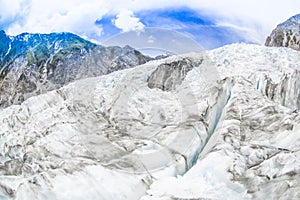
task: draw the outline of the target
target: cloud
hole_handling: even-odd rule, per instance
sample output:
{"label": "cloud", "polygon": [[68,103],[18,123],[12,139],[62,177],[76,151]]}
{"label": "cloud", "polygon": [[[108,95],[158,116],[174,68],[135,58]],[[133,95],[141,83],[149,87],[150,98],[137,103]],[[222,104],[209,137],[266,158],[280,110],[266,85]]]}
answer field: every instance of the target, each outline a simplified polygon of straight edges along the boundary
{"label": "cloud", "polygon": [[132,11],[128,10],[122,10],[116,17],[116,18],[114,21],[115,26],[120,29],[124,32],[126,32],[134,30],[141,30],[145,27],[144,24],[139,21],[139,18],[134,17],[134,15]]}
{"label": "cloud", "polygon": [[[64,1],[58,0],[47,1],[33,0],[23,1],[23,3],[27,5],[27,9],[25,10],[21,3],[16,3],[13,7],[14,12],[11,12],[12,8],[3,8],[3,10],[8,9],[6,13],[1,13],[1,19],[11,19],[9,25],[4,25],[7,20],[1,21],[1,25],[8,34],[15,35],[24,32],[37,32],[41,33],[60,32],[71,32],[88,37],[99,35],[101,35],[102,29],[101,25],[95,24],[95,20],[100,16],[100,17],[107,11],[99,5],[95,5],[96,1],[90,0],[91,3],[87,3],[83,1],[72,1],[68,0]],[[2,10],[2,5],[5,5],[5,0],[3,0],[0,5]],[[25,13],[21,15],[18,13]]]}
{"label": "cloud", "polygon": [[[275,28],[277,24],[282,22],[286,20],[290,17],[296,14],[300,13],[300,1],[288,0],[283,1],[279,0],[263,0],[265,1],[257,0],[213,0],[209,1],[198,1],[196,6],[195,4],[196,9],[202,10],[205,14],[210,16],[215,19],[217,25],[228,25],[239,33],[250,39],[254,42],[257,42],[263,44],[268,34]],[[190,4],[193,0],[189,0]]]}
{"label": "cloud", "polygon": [[17,20],[21,19],[20,20],[19,23],[22,23],[24,18],[28,14],[30,2],[26,0],[14,0],[8,1],[4,0],[0,0],[0,25],[4,28],[8,27]]}
{"label": "cloud", "polygon": [[104,0],[91,0],[87,1],[81,0],[54,0],[50,1],[32,0],[0,0],[0,28],[5,30],[8,34],[15,35],[24,32],[38,32],[43,33],[69,31],[91,39],[99,39],[103,33],[103,26],[95,22],[102,19],[103,16],[113,16],[114,20],[114,25],[124,31],[143,28],[144,24],[142,20],[135,16],[136,13],[148,10],[153,10],[158,9],[162,10],[173,9],[180,7],[185,7],[194,10],[202,15],[214,21],[216,26],[230,28],[249,40],[263,44],[266,37],[277,24],[300,12],[300,1],[290,0],[263,0],[197,0],[130,0],[112,0],[108,1]]}

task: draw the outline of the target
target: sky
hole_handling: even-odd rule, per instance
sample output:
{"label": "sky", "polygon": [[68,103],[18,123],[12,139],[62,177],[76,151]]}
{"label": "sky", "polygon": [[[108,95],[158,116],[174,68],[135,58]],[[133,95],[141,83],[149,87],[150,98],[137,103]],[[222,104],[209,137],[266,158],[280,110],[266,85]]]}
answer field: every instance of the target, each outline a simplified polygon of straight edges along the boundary
{"label": "sky", "polygon": [[293,15],[300,13],[300,1],[294,0],[179,0],[67,0],[0,0],[0,28],[10,35],[16,35],[24,32],[35,33],[66,32],[71,32],[81,36],[84,38],[100,44],[103,43],[115,35],[135,30],[142,30],[148,27],[157,27],[177,31],[189,37],[206,49],[210,49],[232,43],[241,42],[264,44],[266,38],[279,23],[283,22]]}

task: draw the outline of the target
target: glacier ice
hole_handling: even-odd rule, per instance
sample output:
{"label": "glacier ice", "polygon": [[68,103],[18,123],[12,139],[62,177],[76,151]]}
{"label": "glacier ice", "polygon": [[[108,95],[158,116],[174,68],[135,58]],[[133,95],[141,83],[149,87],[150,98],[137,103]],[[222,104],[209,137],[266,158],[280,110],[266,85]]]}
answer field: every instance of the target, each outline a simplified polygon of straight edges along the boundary
{"label": "glacier ice", "polygon": [[280,106],[276,103],[270,101],[253,87],[247,80],[240,78],[235,84],[232,89],[232,94],[230,99],[223,111],[221,123],[219,123],[215,132],[216,136],[210,150],[205,151],[204,155],[200,155],[196,164],[184,175],[176,178],[170,177],[155,181],[147,192],[148,196],[143,197],[142,199],[239,199],[298,199],[300,194],[299,191],[299,157],[300,131],[298,126],[300,118],[298,114],[287,108]]}
{"label": "glacier ice", "polygon": [[[299,65],[300,53],[287,48],[274,48],[245,44],[234,44],[199,54],[189,54],[169,57],[163,60],[149,62],[143,65],[98,77],[83,79],[69,84],[59,89],[29,98],[20,105],[16,105],[0,110],[0,198],[9,199],[176,199],[258,199],[266,198],[277,199],[299,199],[300,142],[299,107]],[[168,72],[172,77],[163,83],[155,73],[160,70],[168,70],[161,66],[171,65],[175,71]],[[186,64],[191,67],[185,68]]]}

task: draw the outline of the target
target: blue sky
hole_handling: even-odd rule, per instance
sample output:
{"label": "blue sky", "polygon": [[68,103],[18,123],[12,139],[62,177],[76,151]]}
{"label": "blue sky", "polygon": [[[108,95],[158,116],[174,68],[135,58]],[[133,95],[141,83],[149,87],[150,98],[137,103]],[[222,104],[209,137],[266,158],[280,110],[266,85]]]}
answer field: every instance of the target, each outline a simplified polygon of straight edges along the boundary
{"label": "blue sky", "polygon": [[[252,42],[243,37],[243,35],[238,33],[237,31],[229,27],[222,27],[216,26],[214,19],[209,17],[210,16],[201,15],[201,13],[189,8],[183,7],[177,7],[177,8],[145,10],[134,13],[134,16],[146,27],[155,27],[164,28],[170,30],[174,30],[184,34],[199,43],[202,47],[206,49],[210,49],[214,48],[228,44],[238,42]],[[102,19],[96,22],[98,24],[102,26],[103,30],[102,36],[97,40],[104,41],[110,38],[111,36],[122,32],[122,29],[116,27],[114,20],[117,17],[113,15],[107,15],[102,17]]]}
{"label": "blue sky", "polygon": [[98,43],[102,43],[114,35],[134,30],[141,30],[147,27],[158,27],[177,31],[184,34],[194,40],[205,49],[212,49],[227,44],[239,42],[243,42],[263,44],[266,38],[273,28],[279,23],[300,12],[300,1],[290,0],[263,0],[182,0],[112,0],[108,1],[102,0],[54,0],[50,1],[44,0],[0,0],[0,28],[10,35],[16,35],[23,32],[38,33],[63,32],[71,32]]}

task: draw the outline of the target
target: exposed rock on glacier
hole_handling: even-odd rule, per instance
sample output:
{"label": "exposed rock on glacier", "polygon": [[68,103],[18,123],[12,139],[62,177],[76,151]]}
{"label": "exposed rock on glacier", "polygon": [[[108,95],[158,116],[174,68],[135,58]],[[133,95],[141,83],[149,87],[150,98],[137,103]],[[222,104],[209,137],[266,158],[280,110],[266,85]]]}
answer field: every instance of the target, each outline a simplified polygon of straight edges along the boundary
{"label": "exposed rock on glacier", "polygon": [[[291,49],[262,47],[255,45],[235,44],[201,54],[180,55],[157,61],[152,61],[137,67],[116,72],[104,76],[79,80],[61,88],[42,95],[29,98],[20,105],[14,105],[0,111],[0,197],[8,199],[165,199],[224,199],[299,198],[299,155],[300,145],[298,103],[299,99],[298,64],[300,53]],[[218,81],[216,68],[221,76]],[[168,74],[171,80],[164,76],[160,74]]]}
{"label": "exposed rock on glacier", "polygon": [[155,71],[150,75],[148,82],[148,86],[151,88],[158,88],[163,90],[164,91],[169,91],[175,89],[176,86],[181,84],[188,72],[194,68],[194,66],[197,66],[202,63],[196,64],[191,61],[184,58],[183,59],[183,60],[171,62],[172,63],[166,63],[159,65]]}
{"label": "exposed rock on glacier", "polygon": [[60,87],[72,81],[89,77],[93,77],[136,66],[144,63],[150,59],[134,49],[128,46],[122,47],[105,47],[91,43],[71,33],[32,34],[24,33],[14,37],[9,37],[2,31],[0,34],[0,107],[6,107],[12,104],[19,104],[28,98]]}
{"label": "exposed rock on glacier", "polygon": [[265,44],[266,46],[281,47],[289,47],[296,50],[300,50],[300,16],[299,14],[292,17],[286,21],[280,24],[273,30],[271,34],[267,39]]}

